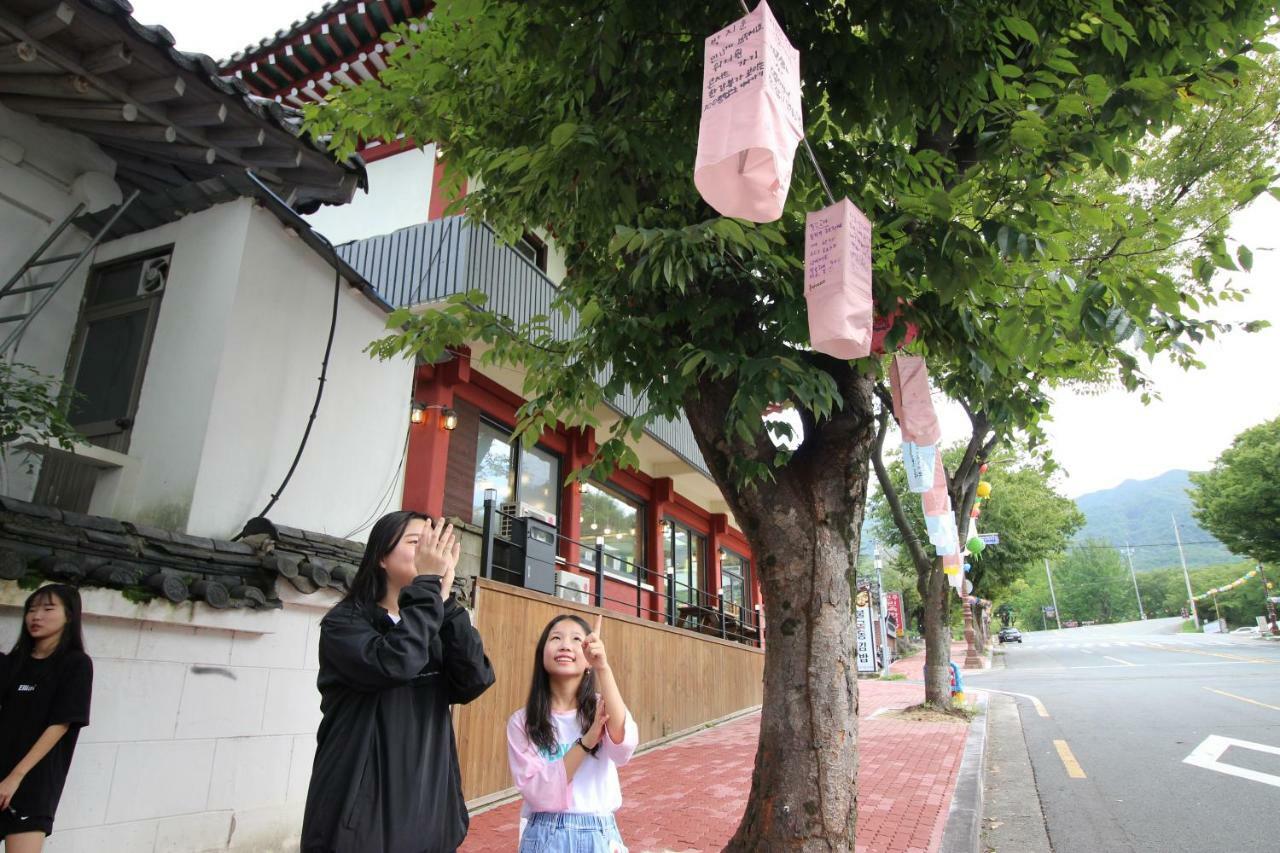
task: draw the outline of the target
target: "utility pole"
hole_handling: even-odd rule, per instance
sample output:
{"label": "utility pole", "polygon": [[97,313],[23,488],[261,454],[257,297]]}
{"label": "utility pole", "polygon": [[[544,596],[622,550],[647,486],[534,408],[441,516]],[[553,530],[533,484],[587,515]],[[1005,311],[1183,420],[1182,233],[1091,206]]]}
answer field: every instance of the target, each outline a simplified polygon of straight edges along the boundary
{"label": "utility pole", "polygon": [[1133,549],[1126,543],[1124,550],[1129,566],[1135,590],[1140,618],[1144,622],[1146,618],[1140,595],[1140,591],[1138,585],[1132,559]]}
{"label": "utility pole", "polygon": [[1061,631],[1061,620],[1056,599],[1049,562],[1046,557],[1044,561],[1047,577],[1055,614],[1055,620],[1057,624],[1057,628]]}
{"label": "utility pole", "polygon": [[1194,626],[1198,630],[1200,626],[1196,604],[1190,581],[1183,548],[1180,537],[1179,529],[1176,520],[1176,516],[1171,515],[1178,550],[1183,571],[1190,608]]}

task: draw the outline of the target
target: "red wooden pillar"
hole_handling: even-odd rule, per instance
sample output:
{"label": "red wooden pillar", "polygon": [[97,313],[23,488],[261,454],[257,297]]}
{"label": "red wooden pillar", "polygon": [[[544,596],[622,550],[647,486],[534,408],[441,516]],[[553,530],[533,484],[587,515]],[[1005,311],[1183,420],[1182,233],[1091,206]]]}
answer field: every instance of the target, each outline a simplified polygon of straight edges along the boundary
{"label": "red wooden pillar", "polygon": [[[561,503],[561,513],[559,528],[562,538],[560,556],[571,566],[577,567],[580,560],[580,549],[576,542],[581,542],[581,517],[582,505],[580,484],[576,481],[562,486]],[[568,449],[564,458],[565,468],[564,475],[580,470],[594,457],[597,448],[593,427],[575,427],[568,430]]]}
{"label": "red wooden pillar", "polygon": [[654,589],[650,606],[652,612],[649,617],[656,621],[665,622],[667,599],[665,552],[666,540],[664,523],[667,506],[674,501],[675,494],[673,478],[665,477],[652,480],[650,495],[650,517],[646,534],[648,538],[646,549],[648,554],[649,580]]}
{"label": "red wooden pillar", "polygon": [[423,423],[411,424],[405,469],[405,479],[402,506],[436,517],[442,515],[448,458],[450,431],[445,429],[443,423],[444,410],[453,406],[455,385],[470,382],[470,355],[460,355],[445,363],[420,367],[415,373],[414,402],[427,406]]}
{"label": "red wooden pillar", "polygon": [[728,515],[723,513],[711,514],[710,521],[709,554],[707,558],[707,582],[708,606],[718,607],[723,584],[721,561],[721,551],[728,528]]}

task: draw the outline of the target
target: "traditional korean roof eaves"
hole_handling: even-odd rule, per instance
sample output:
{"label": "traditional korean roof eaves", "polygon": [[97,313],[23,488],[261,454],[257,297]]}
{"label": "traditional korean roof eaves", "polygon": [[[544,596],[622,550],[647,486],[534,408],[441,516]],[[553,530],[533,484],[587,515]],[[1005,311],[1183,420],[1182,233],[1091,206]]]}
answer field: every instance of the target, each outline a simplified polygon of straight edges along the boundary
{"label": "traditional korean roof eaves", "polygon": [[326,535],[275,525],[264,519],[254,519],[263,535],[247,536],[238,542],[186,534],[111,518],[87,515],[0,496],[0,580],[52,580],[81,585],[114,588],[135,596],[162,597],[177,604],[189,600],[204,601],[216,609],[280,607],[276,584],[282,579],[306,594],[327,587],[341,593],[348,589],[365,546]]}
{"label": "traditional korean roof eaves", "polygon": [[[126,190],[140,189],[143,197],[117,223],[109,238],[161,225],[240,192],[245,170],[253,171],[296,208],[307,210],[324,203],[346,203],[357,188],[368,186],[363,164],[357,157],[337,164],[322,143],[301,132],[301,113],[257,94],[242,80],[221,75],[217,62],[205,55],[177,50],[167,29],[138,23],[126,0],[6,0],[0,12],[0,48],[14,55],[16,63],[0,67],[0,105],[87,135],[119,163],[117,179]],[[111,214],[107,212],[80,222],[92,229]]]}
{"label": "traditional korean roof eaves", "polygon": [[[336,0],[327,3],[305,18],[240,51],[221,63],[222,72],[240,79],[257,95],[290,106],[301,108],[309,104],[323,102],[335,88],[354,86],[377,78],[386,67],[398,43],[382,38],[396,25],[410,22],[411,27],[420,26],[413,20],[430,17],[435,0]],[[361,153],[371,161],[388,153],[382,140],[365,140]]]}
{"label": "traditional korean roof eaves", "polygon": [[222,72],[242,78],[255,93],[296,105],[321,99],[335,83],[348,83],[375,77],[385,65],[383,58],[389,46],[380,37],[395,25],[429,15],[434,0],[336,0],[325,4],[315,12],[255,44],[249,45],[221,63]]}

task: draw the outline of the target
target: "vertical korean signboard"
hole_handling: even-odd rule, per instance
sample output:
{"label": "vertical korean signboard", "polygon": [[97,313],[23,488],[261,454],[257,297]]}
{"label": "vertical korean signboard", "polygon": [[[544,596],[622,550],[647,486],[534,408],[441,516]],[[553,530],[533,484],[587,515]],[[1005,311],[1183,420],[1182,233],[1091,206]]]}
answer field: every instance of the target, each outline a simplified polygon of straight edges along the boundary
{"label": "vertical korean signboard", "polygon": [[859,673],[876,671],[876,665],[870,601],[870,594],[868,589],[858,589],[855,598],[855,612],[857,669]]}

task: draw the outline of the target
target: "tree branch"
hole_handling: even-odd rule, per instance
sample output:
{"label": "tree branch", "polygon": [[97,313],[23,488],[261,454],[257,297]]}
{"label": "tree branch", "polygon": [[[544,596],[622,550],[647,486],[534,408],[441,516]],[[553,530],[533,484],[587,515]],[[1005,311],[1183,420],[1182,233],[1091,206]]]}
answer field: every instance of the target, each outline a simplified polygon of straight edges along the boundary
{"label": "tree branch", "polygon": [[[880,411],[877,418],[877,432],[871,455],[871,460],[880,486],[886,502],[918,573],[922,576],[933,568],[933,561],[928,555],[906,516],[900,498],[889,477],[883,461],[882,451],[890,413],[890,407],[886,405],[882,396]],[[877,395],[883,390],[883,386],[877,383]]]}

